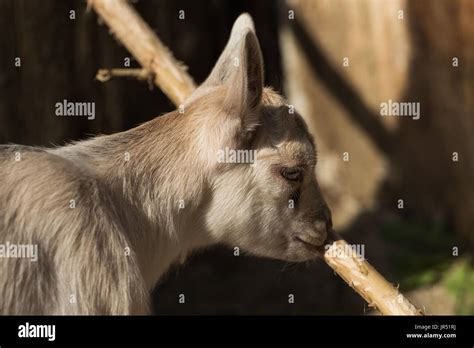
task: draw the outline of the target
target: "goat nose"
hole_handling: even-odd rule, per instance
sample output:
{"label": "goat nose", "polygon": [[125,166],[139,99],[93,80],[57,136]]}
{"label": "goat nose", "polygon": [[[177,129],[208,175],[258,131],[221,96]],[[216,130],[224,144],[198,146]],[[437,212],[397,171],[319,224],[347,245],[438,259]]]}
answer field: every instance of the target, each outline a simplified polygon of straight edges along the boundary
{"label": "goat nose", "polygon": [[321,245],[324,243],[327,237],[329,227],[328,222],[329,221],[323,220],[316,220],[314,224],[314,228],[313,230],[312,237],[317,240],[318,244]]}
{"label": "goat nose", "polygon": [[316,232],[318,232],[327,231],[328,227],[328,222],[324,220],[317,220],[314,224],[314,228]]}

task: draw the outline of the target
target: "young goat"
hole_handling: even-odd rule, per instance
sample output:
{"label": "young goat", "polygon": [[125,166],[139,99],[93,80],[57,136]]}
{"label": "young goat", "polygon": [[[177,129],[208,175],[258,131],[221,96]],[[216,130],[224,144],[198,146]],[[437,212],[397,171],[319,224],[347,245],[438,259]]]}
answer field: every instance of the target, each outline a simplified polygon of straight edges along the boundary
{"label": "young goat", "polygon": [[140,314],[149,312],[149,293],[171,264],[186,257],[192,250],[220,243],[257,255],[291,261],[315,259],[331,225],[330,213],[321,194],[315,177],[316,153],[314,142],[302,118],[288,106],[280,95],[263,86],[263,65],[261,52],[251,18],[244,13],[235,23],[228,43],[208,79],[188,98],[180,112],[174,111],[125,132],[97,137],[62,147],[48,149],[14,145],[0,147],[0,245],[10,248],[28,245],[37,247],[37,261],[2,255],[0,259],[0,314]]}

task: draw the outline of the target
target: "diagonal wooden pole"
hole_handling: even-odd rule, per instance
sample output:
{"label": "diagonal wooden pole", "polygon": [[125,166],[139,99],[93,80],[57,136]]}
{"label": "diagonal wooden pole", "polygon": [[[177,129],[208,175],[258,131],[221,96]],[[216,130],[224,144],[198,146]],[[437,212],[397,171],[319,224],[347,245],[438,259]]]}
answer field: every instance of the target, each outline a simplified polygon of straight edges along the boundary
{"label": "diagonal wooden pole", "polygon": [[116,37],[137,60],[144,69],[151,72],[154,77],[154,82],[168,97],[175,105],[180,105],[188,95],[192,93],[196,87],[194,82],[182,64],[176,60],[168,49],[157,37],[132,6],[130,6],[126,0],[89,0],[88,7],[92,7],[105,22]]}
{"label": "diagonal wooden pole", "polygon": [[[187,73],[184,67],[177,61],[133,8],[124,0],[89,0],[89,4],[105,22],[118,39],[133,55],[146,71],[151,72],[154,76],[154,82],[170,99],[177,106],[181,104],[187,96],[191,94],[196,87],[192,79]],[[356,254],[350,246],[333,230],[329,235],[325,246],[319,250],[326,263],[372,307],[377,308],[383,315],[422,315],[421,309],[419,310],[361,256]]]}
{"label": "diagonal wooden pole", "polygon": [[324,259],[327,264],[349,285],[362,297],[366,300],[370,307],[374,307],[384,315],[422,315],[422,311],[418,309],[389,282],[345,241],[334,231],[330,231],[325,247],[320,249]]}

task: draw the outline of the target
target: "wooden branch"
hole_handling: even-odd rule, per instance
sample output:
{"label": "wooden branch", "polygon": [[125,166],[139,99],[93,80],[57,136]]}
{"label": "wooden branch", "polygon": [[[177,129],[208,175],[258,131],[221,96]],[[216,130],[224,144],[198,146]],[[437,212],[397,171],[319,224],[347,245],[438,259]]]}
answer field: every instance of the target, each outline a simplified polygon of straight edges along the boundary
{"label": "wooden branch", "polygon": [[106,82],[113,78],[120,78],[124,77],[137,79],[139,81],[147,81],[151,90],[153,87],[154,74],[146,69],[132,69],[122,68],[120,69],[99,69],[96,75],[96,79],[101,82]]}
{"label": "wooden branch", "polygon": [[100,16],[109,27],[111,31],[116,37],[138,61],[144,69],[154,73],[154,82],[169,98],[176,105],[180,105],[188,95],[190,95],[196,86],[193,80],[186,71],[185,67],[175,59],[166,46],[157,38],[155,34],[132,7],[124,0],[89,0],[88,6],[93,8]]}
{"label": "wooden branch", "polygon": [[370,307],[374,307],[380,311],[383,315],[422,315],[422,311],[418,309],[378,272],[360,255],[359,255],[336,233],[333,231],[329,234],[326,246],[322,252],[326,263],[348,284],[361,296],[366,300]]}
{"label": "wooden branch", "polygon": [[145,69],[134,69],[120,68],[118,69],[99,69],[96,75],[96,79],[100,81],[100,82],[104,82],[108,81],[113,78],[122,77],[127,77],[134,78],[140,81],[147,81],[154,78],[154,74],[149,71]]}
{"label": "wooden branch", "polygon": [[[176,62],[170,53],[133,9],[123,0],[89,0],[89,3],[105,21],[118,38],[136,58],[145,69],[155,73],[155,84],[162,89],[177,106],[195,89],[194,83],[182,66]],[[416,308],[391,284],[366,261],[361,257],[348,252],[348,244],[334,232],[330,232],[326,246],[319,251],[327,264],[373,307],[377,308],[382,314],[391,315],[422,315],[421,311]]]}

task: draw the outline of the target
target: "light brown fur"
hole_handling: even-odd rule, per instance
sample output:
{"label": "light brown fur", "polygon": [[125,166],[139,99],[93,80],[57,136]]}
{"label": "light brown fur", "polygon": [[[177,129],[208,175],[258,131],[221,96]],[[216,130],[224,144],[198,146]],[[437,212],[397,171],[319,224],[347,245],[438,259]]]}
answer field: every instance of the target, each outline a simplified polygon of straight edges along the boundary
{"label": "light brown fur", "polygon": [[[295,261],[311,259],[317,255],[314,246],[321,245],[330,226],[330,214],[320,193],[314,173],[317,151],[302,119],[297,113],[291,114],[283,98],[269,88],[263,88],[262,58],[250,17],[244,14],[237,21],[227,46],[207,81],[186,101],[183,115],[176,110],[125,132],[98,137],[57,148],[35,148],[16,145],[0,146],[0,243],[38,244],[38,262],[25,259],[0,258],[0,314],[131,314],[148,313],[148,294],[172,264],[196,249],[220,243],[240,248],[256,255]],[[257,164],[253,167],[247,163],[218,163],[216,153],[224,147],[257,151]],[[288,182],[281,174],[282,167],[300,167],[304,176],[300,182]],[[300,197],[294,208],[289,208],[288,200],[294,198],[297,190]],[[232,64],[234,57],[240,58],[238,66]],[[70,207],[70,200],[75,200],[75,208]],[[14,160],[19,152],[21,161]]]}

